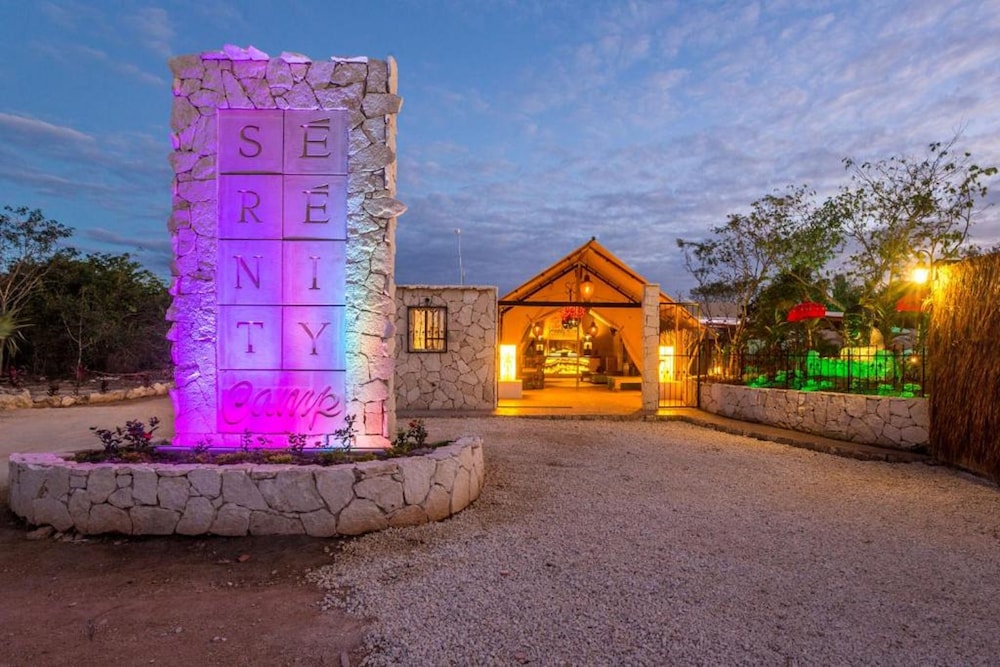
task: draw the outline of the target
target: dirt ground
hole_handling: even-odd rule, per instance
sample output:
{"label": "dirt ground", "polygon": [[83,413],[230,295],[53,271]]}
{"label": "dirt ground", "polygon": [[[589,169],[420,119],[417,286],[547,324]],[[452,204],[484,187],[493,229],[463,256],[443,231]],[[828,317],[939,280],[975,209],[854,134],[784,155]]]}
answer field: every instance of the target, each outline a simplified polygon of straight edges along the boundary
{"label": "dirt ground", "polygon": [[128,538],[120,536],[79,539],[54,536],[31,540],[28,529],[8,510],[5,490],[0,506],[0,632],[3,636],[0,665],[357,665],[362,658],[361,641],[365,623],[336,609],[321,611],[322,592],[303,578],[308,570],[328,563],[336,557],[339,541],[307,538]]}
{"label": "dirt ground", "polygon": [[243,538],[121,537],[27,539],[31,529],[8,510],[7,457],[11,451],[64,451],[96,446],[90,426],[113,427],[131,419],[161,418],[160,436],[168,437],[174,432],[171,400],[161,397],[103,405],[0,411],[0,580],[0,667],[28,665],[356,665],[360,660],[364,622],[335,609],[321,612],[322,590],[304,580],[308,570],[330,563],[338,552],[340,541],[290,537]]}

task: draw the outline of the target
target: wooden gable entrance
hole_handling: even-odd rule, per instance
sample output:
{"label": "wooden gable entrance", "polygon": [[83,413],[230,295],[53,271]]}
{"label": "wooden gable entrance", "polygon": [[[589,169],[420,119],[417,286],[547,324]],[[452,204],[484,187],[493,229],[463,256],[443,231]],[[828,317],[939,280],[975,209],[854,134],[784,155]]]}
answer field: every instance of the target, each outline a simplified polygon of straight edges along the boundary
{"label": "wooden gable entrance", "polygon": [[543,390],[547,387],[595,388],[617,392],[635,392],[636,410],[651,411],[664,404],[694,405],[697,398],[687,383],[701,330],[696,313],[669,298],[592,238],[592,239],[499,300],[499,343],[517,346],[519,374],[525,390]]}

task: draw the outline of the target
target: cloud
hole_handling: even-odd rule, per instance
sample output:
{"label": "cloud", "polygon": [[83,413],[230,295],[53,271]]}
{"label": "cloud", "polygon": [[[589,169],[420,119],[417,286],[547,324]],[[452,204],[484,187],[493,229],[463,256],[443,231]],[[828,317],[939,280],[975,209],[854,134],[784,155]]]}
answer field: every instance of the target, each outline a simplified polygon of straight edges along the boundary
{"label": "cloud", "polygon": [[[670,291],[691,289],[675,238],[702,238],[730,213],[744,211],[755,199],[791,184],[810,184],[821,201],[848,181],[841,159],[848,156],[876,159],[921,152],[930,141],[947,140],[971,113],[965,137],[986,163],[1000,163],[1000,139],[988,130],[1000,121],[995,45],[998,35],[995,19],[926,7],[927,11],[894,29],[878,30],[902,13],[898,7],[863,7],[856,13],[846,7],[731,7],[682,10],[632,3],[556,43],[548,55],[518,75],[515,88],[488,101],[491,108],[516,110],[505,118],[482,116],[484,137],[511,123],[526,130],[505,147],[510,168],[490,170],[476,155],[493,160],[492,143],[469,150],[432,151],[433,161],[403,160],[400,195],[411,207],[400,223],[400,247],[421,249],[400,255],[400,280],[412,274],[454,280],[455,251],[448,230],[461,225],[467,275],[475,282],[497,283],[504,292],[595,235],[637,270]],[[979,227],[985,237],[1000,237],[1000,220],[988,210]],[[934,57],[928,55],[923,25],[947,26],[947,31],[931,37]],[[420,170],[419,188],[411,191],[406,176]],[[636,48],[629,50],[620,35],[631,35]]]}
{"label": "cloud", "polygon": [[[597,0],[586,2],[449,3],[443,11],[469,29],[462,38],[503,39],[508,59],[465,76],[470,63],[444,59],[414,68],[401,61],[405,104],[399,124],[400,198],[410,207],[399,223],[398,281],[457,282],[457,228],[461,228],[467,280],[510,289],[595,235],[635,269],[670,292],[689,288],[675,238],[702,238],[730,213],[746,210],[754,199],[789,184],[809,183],[824,198],[848,180],[840,158],[879,159],[900,154],[920,154],[928,142],[948,139],[964,126],[963,142],[983,164],[1000,164],[1000,55],[1000,17],[988,3],[959,2],[685,3]],[[87,242],[127,242],[133,227],[152,230],[170,212],[166,140],[135,131],[78,132],[76,125],[5,108],[0,120],[0,163],[19,167],[0,171],[0,180],[52,195],[63,187],[110,218],[93,221],[110,235]],[[51,23],[89,38],[35,45],[53,59],[122,68],[114,74],[160,87],[166,80],[146,74],[141,57],[117,58],[118,52],[168,54],[179,37],[166,10],[126,8],[123,16],[88,10],[86,23],[63,9],[77,5],[47,3],[42,7]],[[253,29],[262,12],[231,2],[198,3],[190,0],[169,7],[215,29],[209,34]],[[976,234],[1000,240],[1000,206],[986,211]],[[406,5],[416,20],[441,18],[421,2]],[[135,85],[137,96],[156,89]],[[999,202],[995,178],[990,201]]]}
{"label": "cloud", "polygon": [[124,17],[125,24],[134,30],[142,43],[160,57],[167,58],[173,55],[171,42],[174,36],[174,32],[167,10],[156,7],[144,7],[136,10],[131,14]]}
{"label": "cloud", "polygon": [[47,141],[70,142],[80,145],[93,146],[95,142],[93,137],[69,127],[55,125],[39,119],[21,115],[0,112],[0,132],[5,132],[10,141],[23,141],[28,144],[32,144],[37,141]]}
{"label": "cloud", "polygon": [[[24,115],[0,113],[0,183],[25,192],[19,195],[35,206],[48,210],[62,210],[64,219],[68,212],[74,217],[63,221],[72,227],[84,227],[96,223],[115,229],[126,238],[141,238],[144,229],[152,235],[161,235],[169,213],[171,172],[164,158],[169,150],[165,140],[159,141],[144,133],[118,131],[105,136],[93,136],[69,127]],[[95,210],[100,217],[94,220]]]}
{"label": "cloud", "polygon": [[58,2],[44,1],[37,4],[44,16],[55,25],[65,30],[74,31],[91,26],[96,22],[101,21],[101,13],[88,3],[71,0],[62,0]]}
{"label": "cloud", "polygon": [[171,240],[162,237],[144,238],[137,238],[133,235],[123,234],[99,227],[88,228],[83,234],[83,237],[107,245],[119,246],[125,248],[129,248],[139,253],[150,252],[169,255],[171,251]]}
{"label": "cloud", "polygon": [[168,85],[167,80],[147,72],[130,60],[122,60],[112,57],[108,52],[81,44],[63,44],[58,46],[48,43],[34,41],[29,43],[33,52],[59,63],[76,68],[80,67],[81,63],[93,62],[98,63],[110,70],[147,85],[164,88]]}
{"label": "cloud", "polygon": [[83,181],[75,178],[68,178],[55,175],[49,172],[22,165],[17,167],[6,165],[14,165],[12,161],[4,160],[4,165],[0,166],[0,182],[4,181],[24,187],[46,197],[68,198],[80,197],[102,198],[113,193],[112,188],[100,183]]}
{"label": "cloud", "polygon": [[215,25],[234,32],[246,32],[252,27],[246,19],[238,4],[227,2],[223,0],[217,0],[209,3],[195,1],[193,10]]}

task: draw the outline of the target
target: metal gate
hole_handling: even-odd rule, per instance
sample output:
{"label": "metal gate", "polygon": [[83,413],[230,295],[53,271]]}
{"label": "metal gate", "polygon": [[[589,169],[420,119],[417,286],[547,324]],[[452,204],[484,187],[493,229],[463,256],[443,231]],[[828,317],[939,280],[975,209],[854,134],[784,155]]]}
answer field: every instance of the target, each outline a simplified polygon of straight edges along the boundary
{"label": "metal gate", "polygon": [[703,335],[703,328],[700,322],[700,305],[696,303],[660,304],[659,362],[658,367],[659,407],[694,407],[698,405],[698,395],[701,372],[700,365],[701,361],[699,352]]}

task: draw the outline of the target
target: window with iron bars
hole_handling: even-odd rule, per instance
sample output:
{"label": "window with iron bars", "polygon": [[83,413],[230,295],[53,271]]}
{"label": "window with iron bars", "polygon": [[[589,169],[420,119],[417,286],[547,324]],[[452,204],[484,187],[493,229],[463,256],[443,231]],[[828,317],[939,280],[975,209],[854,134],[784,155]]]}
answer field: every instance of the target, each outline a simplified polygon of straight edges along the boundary
{"label": "window with iron bars", "polygon": [[447,306],[420,306],[408,308],[408,352],[447,352]]}

